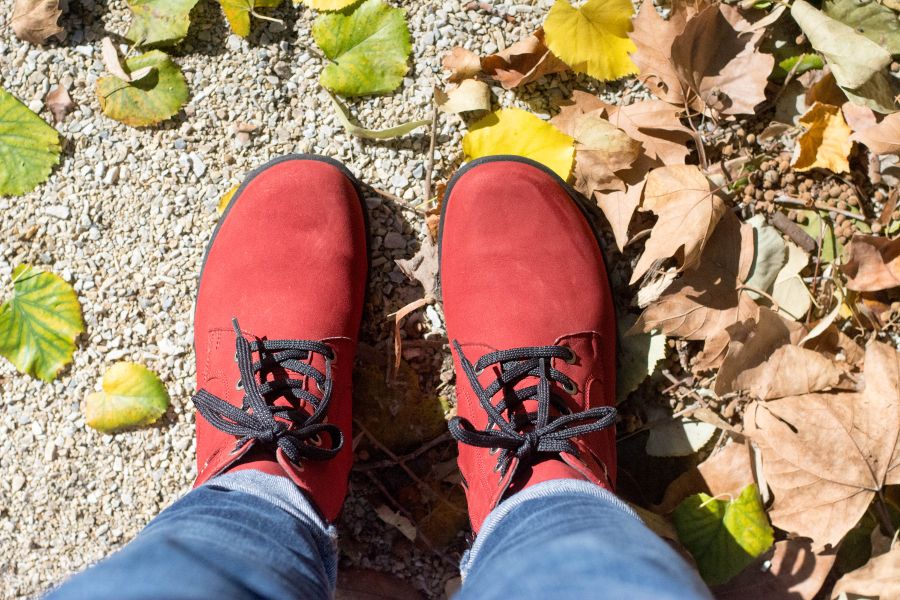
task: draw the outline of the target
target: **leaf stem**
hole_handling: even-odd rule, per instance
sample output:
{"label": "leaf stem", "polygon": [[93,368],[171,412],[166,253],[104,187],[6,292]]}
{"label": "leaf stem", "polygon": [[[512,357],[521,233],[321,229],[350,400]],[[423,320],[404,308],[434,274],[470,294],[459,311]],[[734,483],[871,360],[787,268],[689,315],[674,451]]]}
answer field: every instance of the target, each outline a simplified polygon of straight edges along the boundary
{"label": "leaf stem", "polygon": [[272,22],[277,23],[284,25],[284,21],[283,20],[268,16],[255,12],[255,10],[251,10],[250,13],[253,16],[259,19]]}
{"label": "leaf stem", "polygon": [[896,531],[891,520],[890,515],[883,494],[882,490],[879,489],[876,494],[875,501],[873,505],[875,509],[874,512],[883,533],[892,539],[896,535]]}

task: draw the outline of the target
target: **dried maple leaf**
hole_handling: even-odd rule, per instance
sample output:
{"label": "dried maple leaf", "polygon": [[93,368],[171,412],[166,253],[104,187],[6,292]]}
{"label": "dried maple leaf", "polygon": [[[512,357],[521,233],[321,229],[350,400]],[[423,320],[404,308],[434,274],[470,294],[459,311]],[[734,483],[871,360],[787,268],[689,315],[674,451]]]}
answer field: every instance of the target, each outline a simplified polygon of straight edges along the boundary
{"label": "dried maple leaf", "polygon": [[762,450],[764,475],[774,495],[774,503],[769,513],[773,524],[783,530],[812,539],[816,548],[836,545],[864,514],[877,492],[885,486],[900,483],[900,356],[894,348],[880,342],[872,342],[867,346],[864,367],[865,388],[860,392],[816,393],[751,404],[744,415],[744,430]]}
{"label": "dried maple leaf", "polygon": [[900,113],[893,113],[884,118],[881,122],[855,132],[852,139],[861,143],[868,147],[871,152],[875,154],[900,154]]}
{"label": "dried maple leaf", "polygon": [[840,270],[848,277],[847,286],[851,290],[869,292],[889,289],[900,286],[900,238],[892,240],[881,237],[856,234],[845,249],[843,263]]}
{"label": "dried maple leaf", "polygon": [[893,548],[883,554],[873,557],[863,566],[843,576],[834,586],[831,598],[900,598],[900,544],[895,543]]}
{"label": "dried maple leaf", "polygon": [[853,143],[850,137],[852,132],[845,120],[839,107],[816,102],[800,119],[799,123],[807,129],[797,139],[792,165],[797,171],[806,171],[815,168],[824,168],[836,173],[849,172],[849,163],[848,159]]}
{"label": "dried maple leaf", "polygon": [[49,91],[44,101],[45,105],[50,111],[54,118],[54,122],[58,123],[62,121],[66,115],[75,105],[65,87],[58,85]]}
{"label": "dried maple leaf", "polygon": [[719,366],[730,339],[727,328],[735,323],[758,320],[760,308],[748,295],[740,290],[740,285],[746,278],[752,263],[754,245],[752,227],[741,223],[733,213],[725,211],[704,249],[699,265],[694,269],[685,273],[668,287],[658,300],[650,305],[639,318],[633,329],[646,332],[658,329],[666,335],[692,340],[705,340],[704,350],[699,359],[699,369]]}
{"label": "dried maple leaf", "polygon": [[458,83],[465,79],[471,78],[478,74],[481,70],[481,61],[477,54],[471,51],[461,47],[453,47],[442,59],[442,65],[443,69],[449,71],[448,80],[453,83]]}
{"label": "dried maple leaf", "polygon": [[663,19],[650,0],[644,0],[637,15],[633,20],[634,27],[630,35],[637,48],[631,59],[639,67],[641,80],[657,97],[671,104],[684,105],[684,93],[681,81],[672,61],[672,46],[676,37],[684,30],[689,15],[685,2],[675,2],[668,19]]}
{"label": "dried maple leaf", "polygon": [[43,44],[49,38],[58,34],[62,40],[65,32],[58,24],[58,20],[62,12],[59,6],[59,0],[16,0],[14,5],[10,24],[15,34],[20,39],[35,44]]}
{"label": "dried maple leaf", "polygon": [[535,33],[519,41],[502,51],[485,57],[481,61],[481,70],[500,83],[504,89],[513,89],[541,78],[546,75],[568,70],[568,66],[556,57],[545,45],[543,29],[539,28]]}
{"label": "dried maple leaf", "polygon": [[694,110],[726,114],[753,114],[755,106],[765,99],[765,88],[774,64],[774,56],[759,52],[757,48],[766,31],[744,33],[735,28],[734,23],[740,20],[740,14],[736,8],[724,4],[707,7],[695,17],[688,20],[683,31],[674,41],[672,47],[672,61],[686,92],[688,103]]}
{"label": "dried maple leaf", "polygon": [[675,257],[681,271],[694,267],[699,261],[706,243],[726,209],[725,203],[711,188],[710,183],[697,166],[691,165],[674,165],[651,170],[644,188],[644,197],[642,208],[653,212],[659,217],[646,243],[644,251],[635,267],[630,283],[635,284],[650,268],[653,264],[671,257]]}
{"label": "dried maple leaf", "polygon": [[434,93],[437,107],[444,112],[451,114],[474,111],[486,111],[491,109],[491,99],[490,88],[485,82],[475,79],[466,79],[457,84],[450,84],[446,91],[436,88]]}
{"label": "dried maple leaf", "polygon": [[685,158],[690,152],[686,145],[691,138],[691,130],[682,124],[680,117],[683,110],[658,100],[645,100],[625,106],[607,106],[608,120],[643,145],[645,153],[652,159],[657,159],[666,165],[684,164]]}
{"label": "dried maple leaf", "polygon": [[646,155],[641,155],[631,168],[616,174],[624,186],[623,190],[602,191],[595,194],[596,202],[609,223],[619,249],[623,250],[629,239],[629,227],[635,212],[640,205],[641,199],[647,176],[651,169],[660,166],[658,162],[649,159]]}
{"label": "dried maple leaf", "polygon": [[754,482],[750,452],[746,444],[734,442],[727,445],[695,467],[681,474],[667,487],[661,503],[652,509],[659,514],[670,514],[686,497],[699,493],[705,493],[714,497],[727,495],[736,496],[748,485]]}
{"label": "dried maple leaf", "polygon": [[662,100],[680,106],[689,106],[696,111],[727,114],[752,114],[755,106],[765,99],[765,87],[774,63],[774,57],[757,51],[765,30],[744,31],[741,25],[747,25],[736,8],[725,5],[707,5],[699,3],[676,2],[668,19],[662,19],[650,0],[642,3],[631,37],[638,49],[632,57],[640,69],[642,81]]}

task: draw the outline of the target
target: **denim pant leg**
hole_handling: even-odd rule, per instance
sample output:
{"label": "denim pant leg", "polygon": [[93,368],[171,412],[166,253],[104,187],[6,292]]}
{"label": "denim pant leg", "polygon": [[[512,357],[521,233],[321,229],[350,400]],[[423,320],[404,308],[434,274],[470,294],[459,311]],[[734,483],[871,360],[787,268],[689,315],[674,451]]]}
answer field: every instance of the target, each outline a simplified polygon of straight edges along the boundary
{"label": "denim pant leg", "polygon": [[252,598],[313,600],[330,598],[334,594],[337,560],[335,528],[325,523],[302,492],[286,478],[248,470],[223,475],[188,493],[151,521],[138,536],[121,550],[64,583],[48,595],[51,600],[167,600],[210,599],[223,600]]}
{"label": "denim pant leg", "polygon": [[632,510],[612,493],[584,481],[553,480],[528,488],[500,504],[486,520],[473,547],[462,560],[463,586],[455,600],[561,599],[711,600],[711,595],[694,570],[664,542],[647,528]]}

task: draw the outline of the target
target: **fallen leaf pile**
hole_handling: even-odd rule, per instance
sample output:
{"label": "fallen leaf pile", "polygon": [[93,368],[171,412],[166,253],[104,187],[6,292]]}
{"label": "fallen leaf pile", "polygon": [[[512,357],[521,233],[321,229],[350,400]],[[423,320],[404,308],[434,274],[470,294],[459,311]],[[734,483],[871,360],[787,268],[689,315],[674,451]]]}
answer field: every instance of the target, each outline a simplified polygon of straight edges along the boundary
{"label": "fallen leaf pile", "polygon": [[[897,347],[900,336],[900,253],[897,164],[900,160],[900,100],[896,58],[900,36],[897,8],[888,3],[827,0],[819,7],[797,0],[789,7],[770,3],[717,4],[700,0],[678,0],[664,11],[645,0],[633,16],[630,3],[592,0],[579,6],[557,0],[539,30],[492,55],[480,57],[465,48],[453,48],[442,58],[448,84],[437,105],[468,124],[462,147],[467,159],[496,154],[518,154],[544,163],[598,205],[620,313],[619,403],[647,429],[646,453],[652,456],[712,455],[707,463],[741,448],[744,458],[726,469],[711,469],[705,485],[674,482],[658,513],[670,521],[704,577],[724,597],[743,597],[751,588],[813,599],[833,569],[846,576],[835,590],[875,594],[856,571],[866,560],[886,578],[897,577],[890,543],[871,545],[866,533],[847,543],[844,558],[836,561],[837,549],[869,518],[868,532],[893,533],[891,486],[900,484],[900,384]],[[555,103],[549,123],[518,108],[492,109],[491,86],[514,90],[568,70],[605,82],[633,75],[643,85],[624,102],[579,89]],[[664,388],[679,395],[676,418],[646,391]],[[774,569],[763,577],[757,564],[767,556]],[[459,102],[454,96],[472,97],[477,88],[479,102]],[[741,484],[718,485],[737,474]]]}

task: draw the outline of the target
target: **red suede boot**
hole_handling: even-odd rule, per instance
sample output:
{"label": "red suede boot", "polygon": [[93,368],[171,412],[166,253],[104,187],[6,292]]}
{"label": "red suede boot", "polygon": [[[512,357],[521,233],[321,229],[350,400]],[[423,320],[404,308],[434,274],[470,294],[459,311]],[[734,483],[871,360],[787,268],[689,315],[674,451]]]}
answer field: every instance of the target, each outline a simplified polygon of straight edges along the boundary
{"label": "red suede boot", "polygon": [[251,173],[235,194],[221,218],[209,244],[200,277],[194,327],[197,391],[193,399],[198,411],[196,420],[198,475],[195,486],[227,470],[251,468],[288,477],[307,493],[327,520],[335,520],[344,501],[352,458],[350,443],[352,432],[351,376],[364,300],[368,268],[365,215],[356,181],[345,167],[333,160],[312,156],[288,156],[276,159]]}
{"label": "red suede boot", "polygon": [[615,321],[611,294],[599,245],[570,188],[545,167],[524,158],[503,156],[477,160],[460,170],[446,189],[439,239],[441,294],[457,375],[457,415],[449,426],[459,445],[459,458],[473,529],[477,532],[489,512],[506,496],[542,481],[570,478],[583,479],[612,490],[615,478]]}

